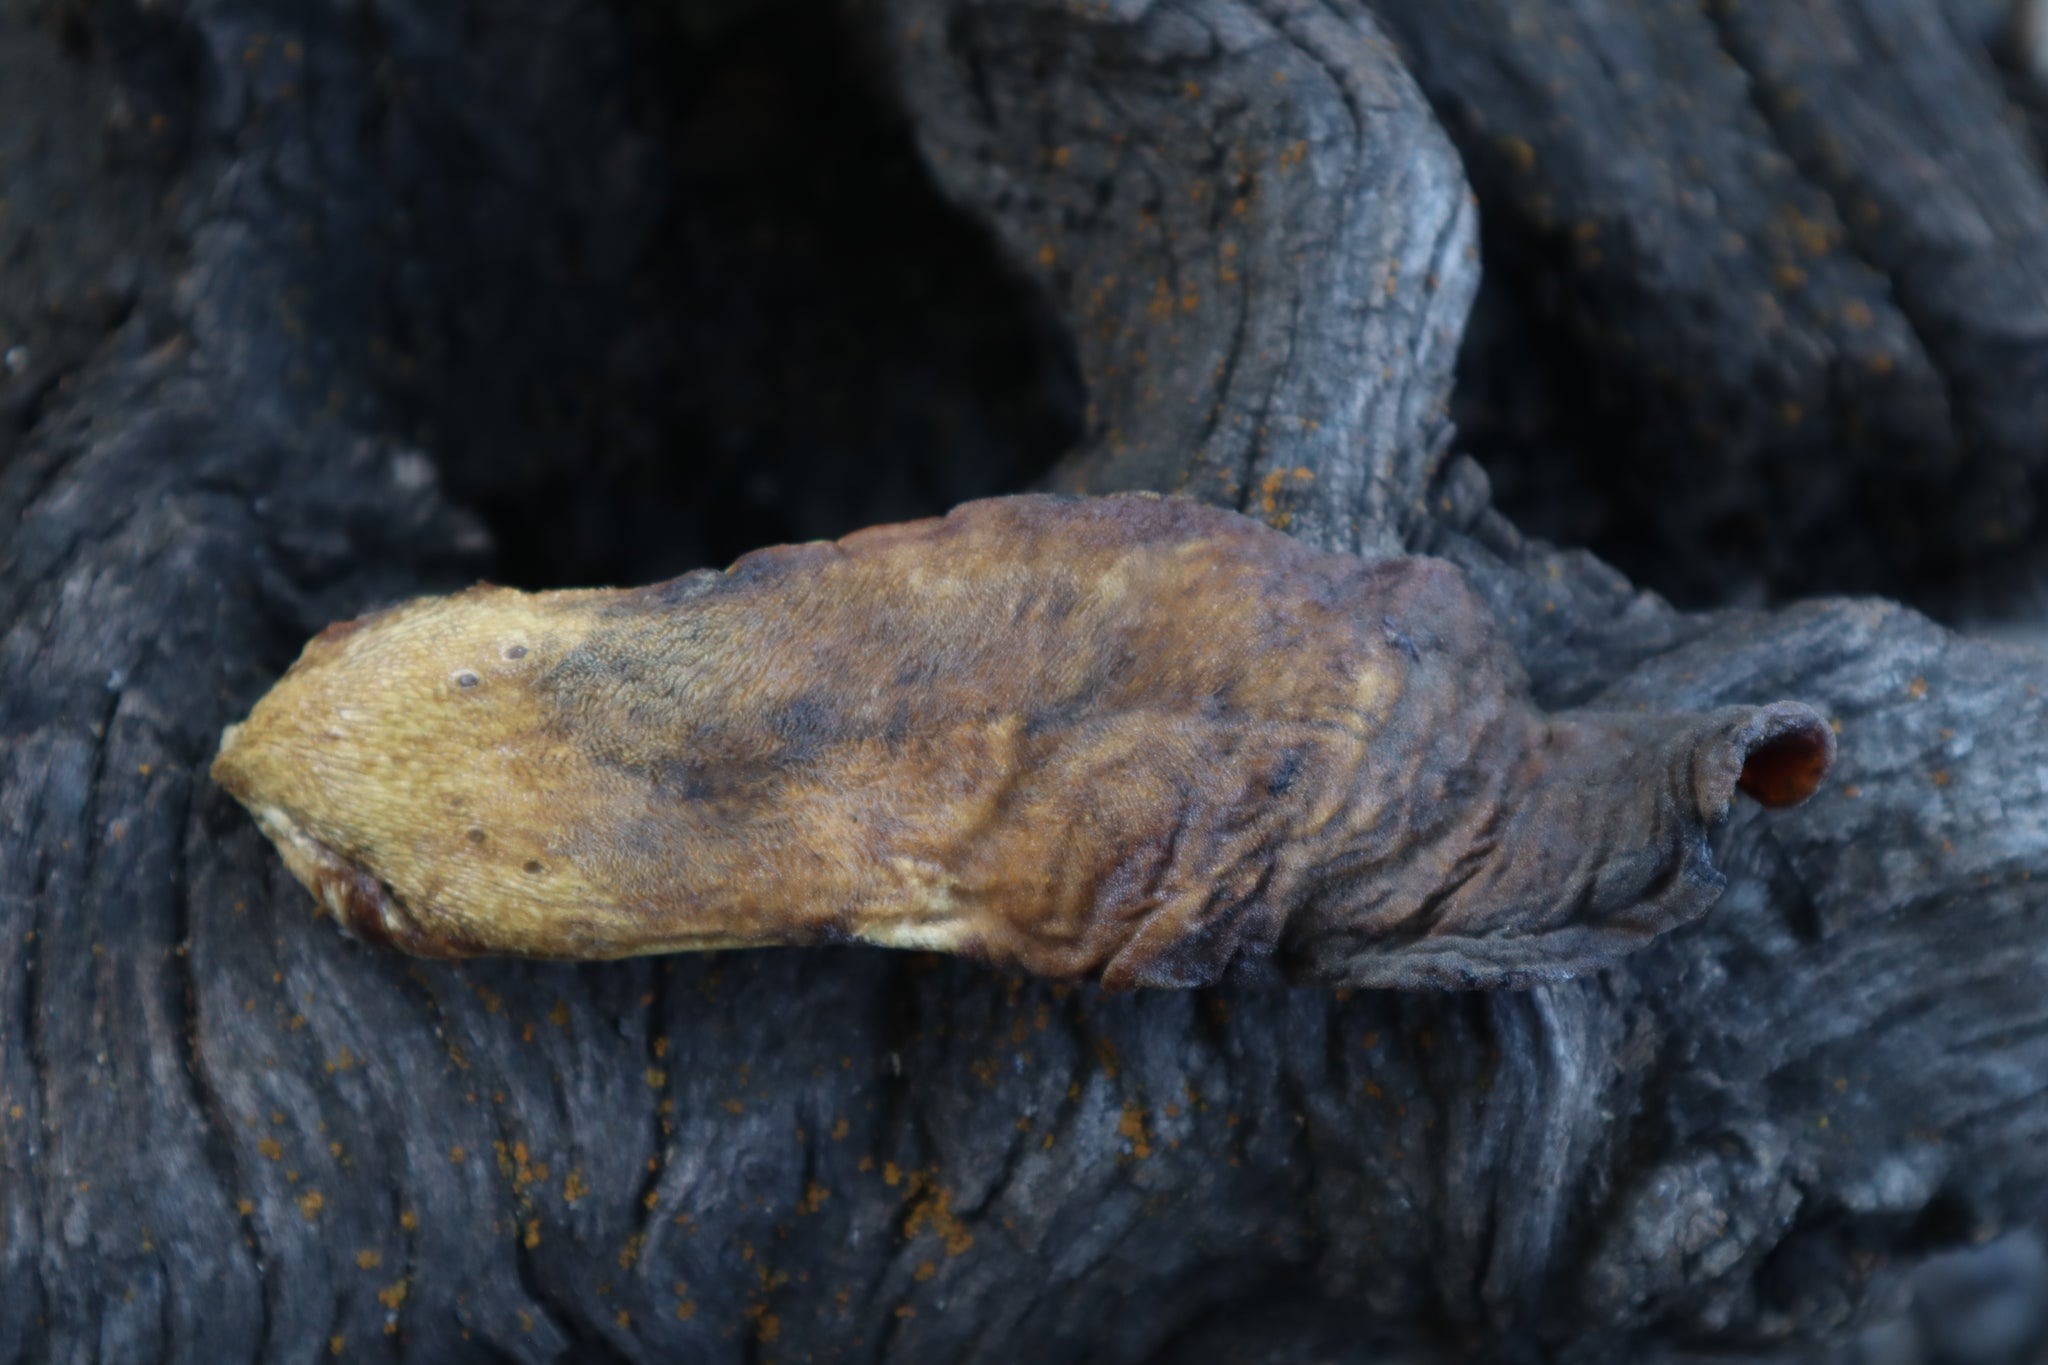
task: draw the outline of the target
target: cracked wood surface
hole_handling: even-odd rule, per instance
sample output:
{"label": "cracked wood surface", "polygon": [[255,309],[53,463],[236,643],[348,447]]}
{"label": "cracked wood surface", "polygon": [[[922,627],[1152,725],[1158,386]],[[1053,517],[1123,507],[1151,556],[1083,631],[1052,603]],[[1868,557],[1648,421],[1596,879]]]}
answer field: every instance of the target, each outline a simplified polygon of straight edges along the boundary
{"label": "cracked wood surface", "polygon": [[[2048,740],[2040,653],[1956,637],[1908,610],[1864,600],[1680,614],[1588,555],[1527,540],[1494,508],[1477,465],[1440,456],[1449,344],[1472,286],[1456,165],[1368,17],[1343,5],[964,6],[880,43],[898,61],[961,64],[992,116],[920,131],[926,150],[977,147],[986,174],[936,170],[939,186],[995,221],[1066,318],[1097,413],[1061,415],[1070,372],[1043,314],[914,175],[876,170],[887,129],[828,162],[920,209],[867,239],[888,279],[918,279],[889,244],[977,286],[974,309],[912,293],[888,330],[834,272],[817,200],[746,199],[749,149],[779,108],[843,129],[851,115],[801,100],[823,77],[730,17],[690,28],[538,1],[472,22],[406,6],[289,15],[255,3],[73,15],[0,5],[5,72],[72,72],[63,154],[173,109],[200,110],[118,214],[54,193],[43,221],[141,261],[130,305],[34,344],[55,366],[0,388],[0,679],[0,1359],[751,1359],[1450,1360],[1536,1349],[1565,1359],[2000,1359],[1982,1304],[2039,1306],[2048,1066]],[[711,559],[723,511],[683,505],[657,468],[669,446],[784,480],[952,502],[989,486],[928,482],[934,466],[1017,483],[1077,425],[1089,441],[1061,477],[1192,486],[1331,548],[1401,547],[1453,559],[1500,616],[1545,706],[1687,707],[1797,695],[1841,723],[1841,764],[1830,792],[1796,813],[1734,821],[1716,844],[1732,885],[1715,912],[1602,975],[1531,992],[1469,997],[1235,988],[1118,998],[858,948],[569,967],[416,963],[352,946],[315,919],[255,828],[202,775],[215,738],[325,621],[482,573],[496,545],[534,573],[577,562],[659,572],[656,526]],[[1442,6],[1436,39],[1391,3],[1380,10],[1474,168],[1482,212],[1514,222],[1534,202],[1470,141],[1467,101],[1536,100],[1525,126],[1542,175],[1598,170],[1600,128],[1672,140],[1764,127],[1715,50],[1772,51],[1768,17],[1673,8],[1665,73],[1722,91],[1708,118],[1652,100],[1624,121],[1559,122],[1541,68],[1517,76],[1465,6]],[[1237,128],[1279,206],[1248,201],[1243,304],[1119,302],[1119,337],[1242,357],[1224,378],[1185,366],[1186,413],[1107,372],[1134,359],[1080,316],[1103,277],[1215,259],[1202,208]],[[1870,303],[1874,334],[1901,342],[1891,385],[1823,365],[1731,409],[1754,432],[1788,395],[1918,450],[1949,383],[1913,370],[1910,325]],[[1645,334],[1704,382],[1803,374],[1787,357],[1864,354],[1823,308],[1792,329],[1758,325],[1738,289],[1693,294],[1715,326]],[[1122,199],[1042,240],[1072,177],[1000,192],[1001,178],[1088,165],[1095,109],[1157,168],[1160,231]],[[644,367],[805,336],[819,386],[668,394]],[[1766,223],[1786,199],[1828,209],[1787,157],[1716,188],[1717,211]],[[1627,252],[1603,255],[1571,307],[1594,337],[1609,305],[1673,278]],[[743,248],[645,197],[670,160],[692,195],[748,214]],[[798,493],[782,503],[739,479],[713,507],[785,507],[761,541],[849,529]],[[1886,293],[1876,266],[1799,266],[1866,302]],[[1628,49],[1562,90],[1592,100],[1649,54]],[[1019,97],[1035,70],[1054,93],[1041,155]],[[1661,201],[1641,176],[1598,190],[1615,219]],[[1726,270],[1760,286],[1780,263],[1760,231]],[[900,67],[912,111],[962,76]],[[1756,437],[1711,447],[1725,471],[1787,448]],[[1562,20],[1535,4],[1488,7],[1503,32]],[[1386,259],[1405,263],[1389,303],[1363,303]],[[1820,504],[1858,477],[1814,457]],[[1547,279],[1510,241],[1490,268]],[[1284,342],[1281,361],[1227,341],[1241,330]],[[694,84],[633,74],[683,57]],[[99,266],[48,289],[84,301]],[[784,416],[816,396],[837,425]],[[45,313],[7,292],[8,327]],[[1722,228],[1640,242],[1723,243]],[[550,476],[567,448],[590,481]]]}
{"label": "cracked wood surface", "polygon": [[1251,512],[1324,547],[1397,554],[1402,530],[1421,516],[1420,493],[1449,436],[1445,408],[1458,337],[1478,279],[1475,213],[1454,155],[1380,29],[1362,7],[1275,0],[1246,3],[1135,5],[1064,17],[1051,5],[905,1],[888,12],[906,99],[938,181],[957,199],[993,220],[1013,259],[1062,303],[1090,389],[1082,443],[1052,480],[1072,492],[1142,489],[1185,493]]}
{"label": "cracked wood surface", "polygon": [[1801,5],[1564,3],[1560,0],[1385,0],[1376,6],[1457,144],[1483,204],[1493,278],[1466,356],[1460,423],[1500,464],[1516,503],[1692,601],[1851,588],[1903,594],[1952,615],[2040,614],[2044,573],[2038,519],[2048,472],[2042,366],[2048,355],[2048,276],[2041,267],[2045,203],[2034,90],[1999,67],[2004,6],[1967,0],[1841,0]]}

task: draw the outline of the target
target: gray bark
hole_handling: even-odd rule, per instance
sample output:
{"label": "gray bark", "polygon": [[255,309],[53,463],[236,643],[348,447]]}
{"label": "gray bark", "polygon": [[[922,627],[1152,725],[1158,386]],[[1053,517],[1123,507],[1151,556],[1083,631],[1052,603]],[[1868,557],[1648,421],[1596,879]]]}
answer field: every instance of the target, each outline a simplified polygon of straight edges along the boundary
{"label": "gray bark", "polygon": [[[1719,51],[1793,87],[1813,7],[1641,17],[1672,45],[1530,56],[1550,6],[1383,6],[1420,86],[1356,5],[1199,0],[1086,8],[1019,0],[884,14],[877,85],[839,63],[839,29],[807,7],[768,20],[555,6],[292,10],[241,4],[0,10],[1,349],[28,353],[0,394],[0,1358],[459,1359],[2026,1360],[2042,1341],[2048,1189],[2048,656],[1955,635],[1908,609],[1862,598],[1755,609],[1678,612],[1588,554],[1527,539],[1495,508],[1479,465],[1444,453],[1452,355],[1477,268],[1458,164],[1420,92],[1462,139],[1510,287],[1540,301],[1569,276],[1529,253],[1537,194],[1616,248],[1557,307],[1650,436],[1767,376],[1680,484],[1649,497],[1673,581],[1690,572],[1696,489],[1777,515],[1771,461],[1810,457],[1815,572],[1917,574],[1855,492],[1965,431],[1986,484],[1905,484],[1943,527],[2040,442],[2027,328],[1945,293],[1960,279],[2024,313],[2018,264],[1963,247],[1910,294],[1872,248],[1803,255],[1761,231],[1788,204],[1825,223],[1820,171],[1742,151],[1768,125]],[[1232,988],[1108,997],[881,950],[770,951],[584,966],[418,963],[343,941],[205,772],[216,738],[327,620],[481,574],[646,578],[762,540],[826,533],[1033,481],[1078,431],[1067,486],[1182,488],[1274,520],[1328,548],[1428,551],[1459,564],[1504,620],[1545,705],[1688,709],[1795,696],[1840,721],[1841,766],[1800,811],[1737,816],[1716,841],[1731,887],[1710,915],[1597,976],[1525,993],[1445,994]],[[1621,137],[1682,152],[1718,128],[1737,140],[1711,188],[1727,223],[1695,227]],[[1604,99],[1635,71],[1696,90],[1593,116],[1549,101]],[[1873,445],[1764,435],[1783,401]],[[1934,61],[1941,9],[1895,0],[1884,12],[1920,24],[1898,60]],[[1809,280],[1777,321],[1749,306],[1784,261]],[[2039,230],[2038,177],[2010,198],[2008,244]],[[1848,118],[1849,82],[1814,78],[1811,116]],[[1521,152],[1474,149],[1516,135],[1553,188],[1517,189]],[[1884,188],[1860,144],[1833,180]],[[1699,249],[1694,285],[1674,293],[1671,253]],[[1629,346],[1593,346],[1623,314],[1644,328]],[[1887,383],[1852,363],[1896,342]],[[1512,125],[1479,117],[1490,100],[1530,104]]]}
{"label": "gray bark", "polygon": [[1990,0],[1836,0],[1804,5],[1563,3],[1558,0],[1381,0],[1376,6],[1459,147],[1483,204],[1492,280],[1463,359],[1460,426],[1501,470],[1504,494],[1536,524],[1592,543],[1664,590],[1701,604],[1848,588],[1902,595],[1953,619],[2039,618],[2048,602],[2039,528],[2047,470],[2048,277],[2040,265],[2048,205],[2037,124],[2041,91],[2000,64],[2009,51],[2002,6]]}
{"label": "gray bark", "polygon": [[1475,214],[1455,156],[1379,28],[1359,5],[1248,3],[1136,5],[1065,17],[1046,5],[906,0],[888,12],[887,31],[902,38],[895,60],[923,149],[942,188],[996,225],[1013,258],[1040,279],[1070,322],[1090,396],[1083,442],[1054,479],[1069,491],[1171,490],[1250,510],[1321,546],[1387,554],[1422,516],[1421,493],[1449,437],[1446,408],[1457,342],[1478,278]]}

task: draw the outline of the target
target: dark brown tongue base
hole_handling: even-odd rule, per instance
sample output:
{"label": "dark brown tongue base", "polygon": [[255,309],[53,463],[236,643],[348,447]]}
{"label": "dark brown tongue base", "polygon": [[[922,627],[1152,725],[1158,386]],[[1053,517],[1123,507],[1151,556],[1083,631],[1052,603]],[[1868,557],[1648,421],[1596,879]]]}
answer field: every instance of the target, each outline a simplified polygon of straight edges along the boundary
{"label": "dark brown tongue base", "polygon": [[[1727,818],[1738,790],[1768,808],[1796,806],[1817,791],[1835,758],[1835,734],[1823,715],[1795,701],[1727,707],[1703,714],[1565,713],[1538,727],[1546,762],[1522,765],[1534,778],[1492,794],[1500,815],[1487,820],[1483,854],[1462,860],[1430,855],[1381,875],[1423,877],[1406,898],[1425,912],[1404,923],[1389,917],[1326,921],[1287,945],[1314,978],[1336,985],[1409,989],[1524,987],[1597,969],[1709,910],[1727,883],[1714,864],[1709,831]],[[1456,868],[1457,880],[1431,884],[1447,868]]]}

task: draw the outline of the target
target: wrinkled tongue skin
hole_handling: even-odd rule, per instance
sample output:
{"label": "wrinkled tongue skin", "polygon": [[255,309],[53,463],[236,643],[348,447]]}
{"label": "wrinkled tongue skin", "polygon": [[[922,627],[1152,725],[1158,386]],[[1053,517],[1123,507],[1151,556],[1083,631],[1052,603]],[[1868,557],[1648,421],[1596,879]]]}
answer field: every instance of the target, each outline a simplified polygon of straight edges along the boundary
{"label": "wrinkled tongue skin", "polygon": [[1321,554],[1253,520],[1179,499],[989,499],[931,521],[870,529],[835,543],[781,547],[650,588],[529,594],[495,587],[415,601],[323,631],[243,723],[226,731],[214,776],[252,812],[291,870],[351,934],[419,955],[507,954],[573,960],[751,945],[849,941],[946,951],[1048,976],[1097,980],[1112,988],[1197,986],[1261,958],[1304,980],[1370,987],[1522,986],[1591,969],[1708,909],[1723,885],[1706,836],[1740,791],[1773,809],[1810,797],[1833,759],[1834,735],[1819,714],[1789,701],[1692,715],[1538,712],[1488,610],[1447,563]]}

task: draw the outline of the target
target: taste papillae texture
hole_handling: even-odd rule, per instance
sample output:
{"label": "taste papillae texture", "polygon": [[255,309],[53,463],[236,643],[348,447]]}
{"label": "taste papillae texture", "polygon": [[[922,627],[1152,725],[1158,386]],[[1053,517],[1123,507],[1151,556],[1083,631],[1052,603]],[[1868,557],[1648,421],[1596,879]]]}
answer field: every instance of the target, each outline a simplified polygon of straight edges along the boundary
{"label": "taste papillae texture", "polygon": [[1487,609],[1445,562],[1322,554],[1248,518],[1185,500],[1133,495],[1093,499],[1022,496],[971,503],[943,518],[869,529],[836,542],[780,547],[648,588],[531,593],[493,587],[411,602],[325,630],[223,743],[214,777],[249,808],[291,869],[348,930],[417,954],[597,959],[668,951],[854,940],[959,953],[1003,966],[1123,987],[1205,985],[1247,959],[1328,984],[1417,987],[1532,984],[1591,968],[1706,910],[1723,886],[1706,837],[1740,789],[1767,806],[1796,805],[1822,781],[1835,741],[1820,715],[1788,701],[1688,715],[1537,711]]}

